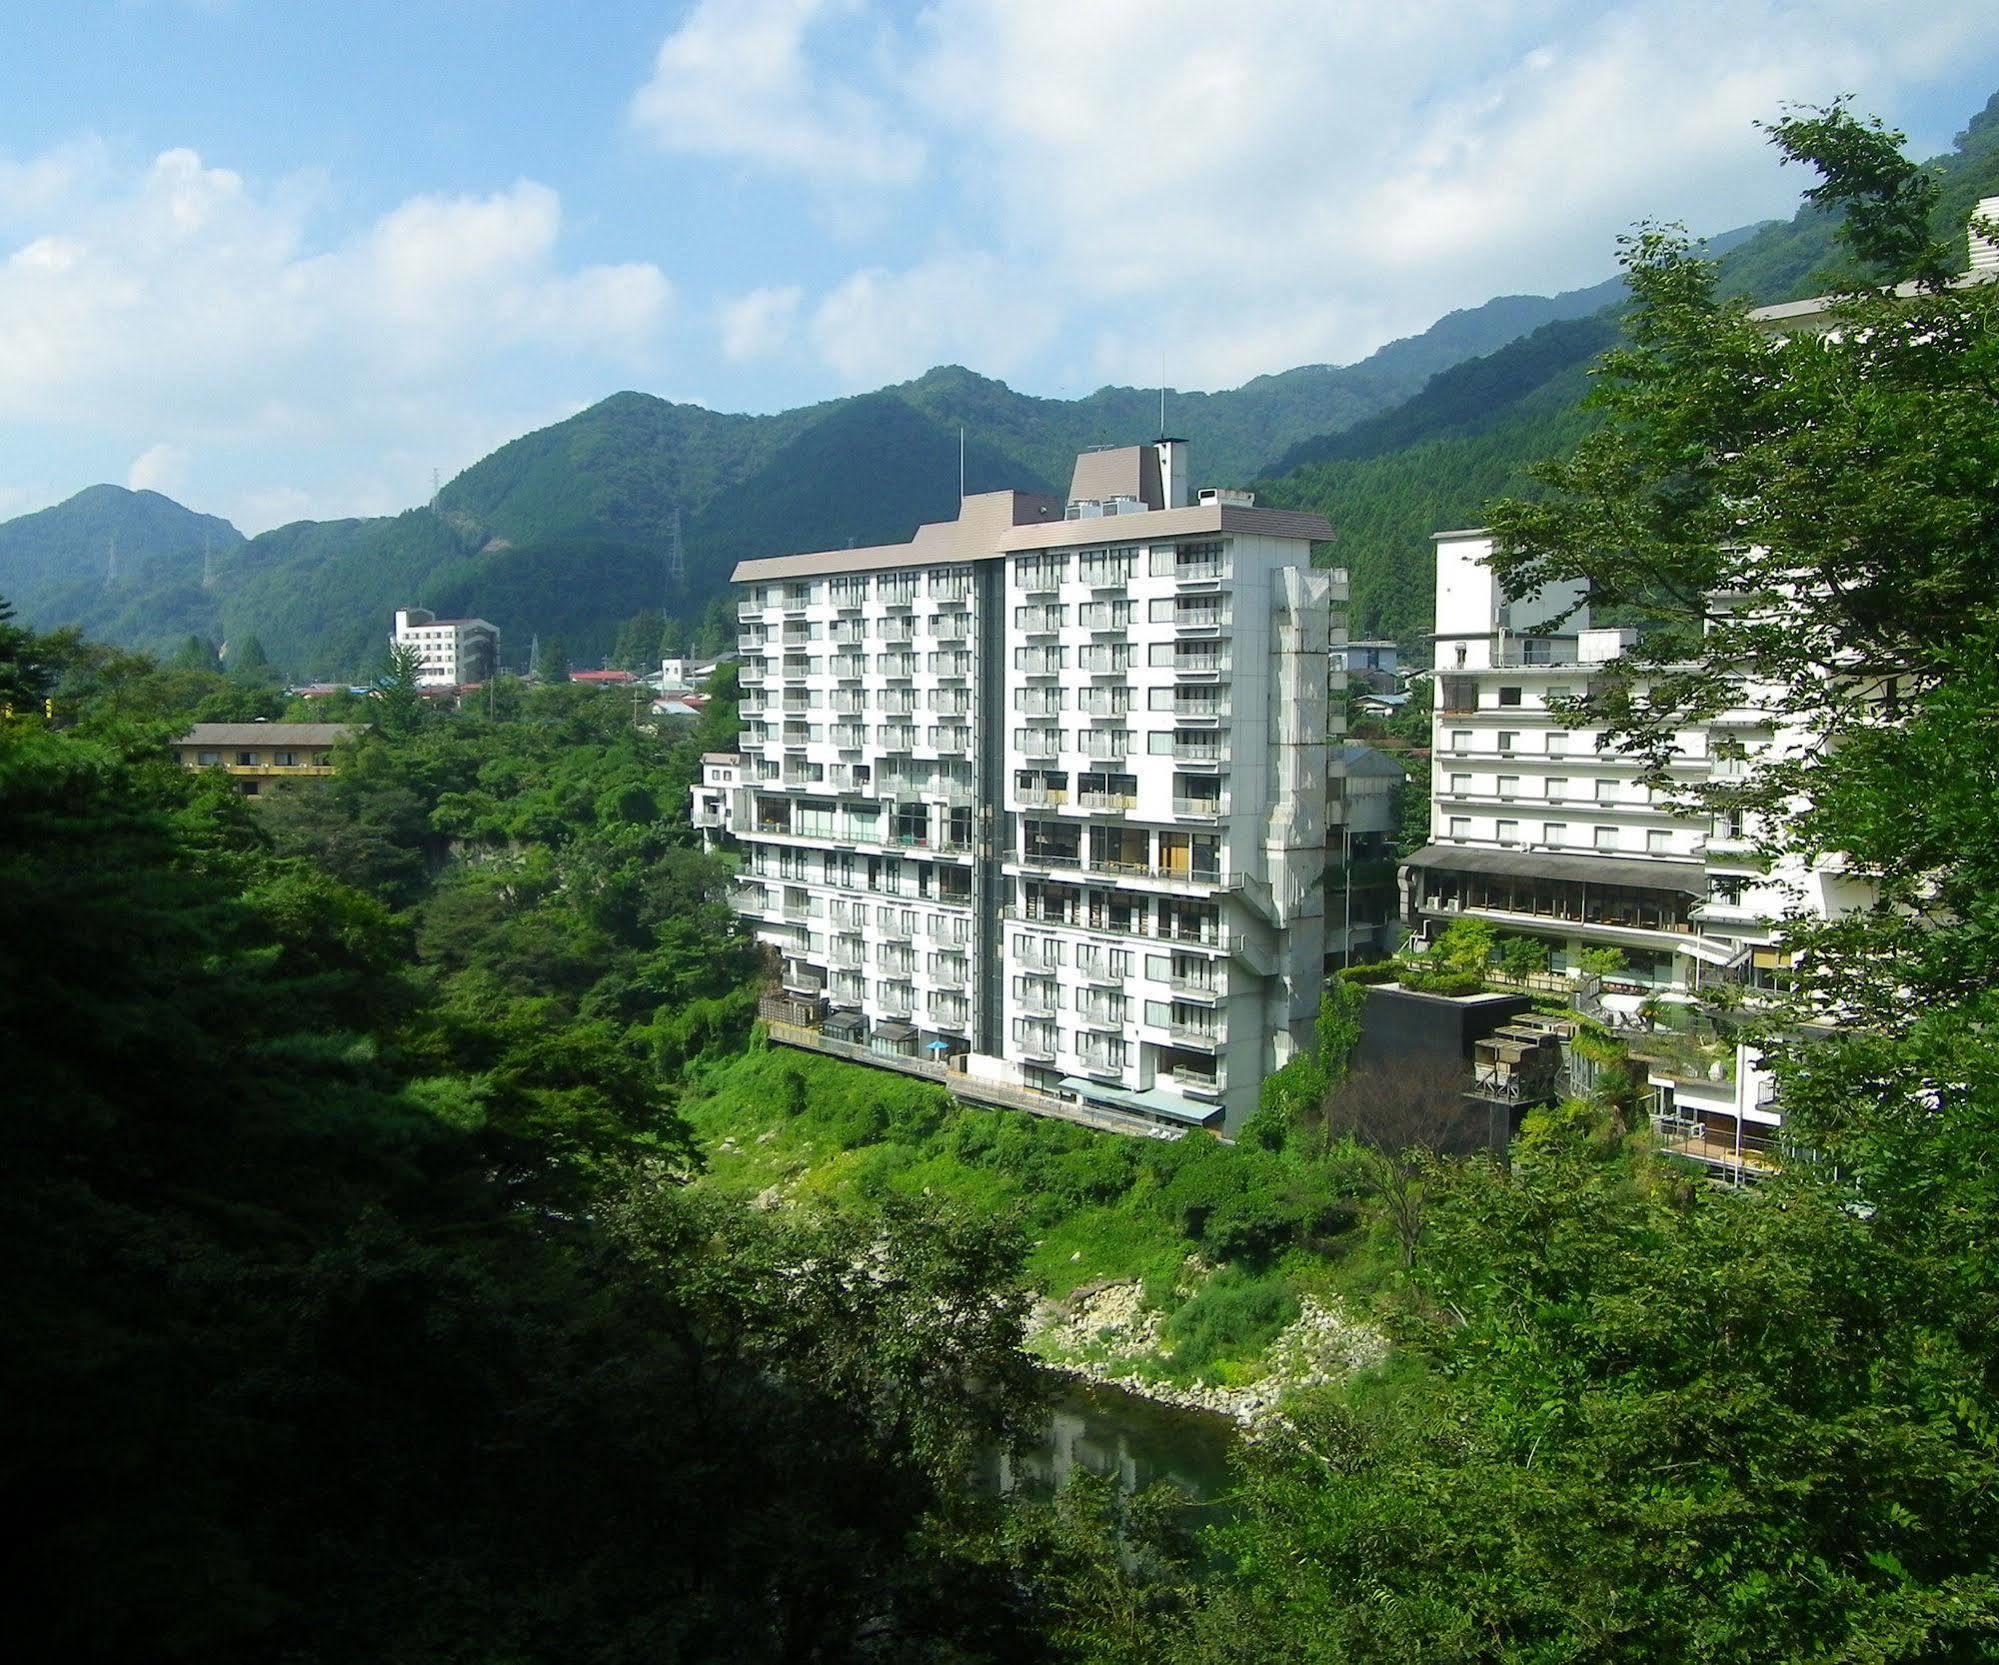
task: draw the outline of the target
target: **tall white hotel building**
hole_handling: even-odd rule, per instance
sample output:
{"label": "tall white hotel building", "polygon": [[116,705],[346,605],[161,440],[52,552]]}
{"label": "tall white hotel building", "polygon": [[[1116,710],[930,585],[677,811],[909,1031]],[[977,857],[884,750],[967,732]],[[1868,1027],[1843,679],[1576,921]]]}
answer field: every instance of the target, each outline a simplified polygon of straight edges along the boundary
{"label": "tall white hotel building", "polygon": [[907,544],[750,560],[740,565],[742,749],[729,810],[746,858],[735,904],[781,957],[783,994],[765,1006],[780,1039],[941,1076],[963,1096],[1160,1125],[1238,1124],[1256,1105],[1262,1078],[1310,1041],[1324,972],[1329,785],[1329,659],[1344,582],[1310,565],[1311,543],[1332,536],[1322,517],[1258,508],[1246,493],[1190,490],[1183,440],[1079,455],[1067,502],[1013,490],[965,497],[956,521],[924,525]]}

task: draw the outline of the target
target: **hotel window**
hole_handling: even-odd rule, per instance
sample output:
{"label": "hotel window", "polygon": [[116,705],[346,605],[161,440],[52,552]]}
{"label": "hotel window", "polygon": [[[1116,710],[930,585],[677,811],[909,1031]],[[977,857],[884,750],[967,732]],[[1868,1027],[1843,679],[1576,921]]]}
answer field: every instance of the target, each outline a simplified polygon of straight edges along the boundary
{"label": "hotel window", "polygon": [[1646,834],[1646,848],[1648,853],[1659,854],[1670,854],[1672,850],[1672,836],[1670,832],[1662,830],[1648,830]]}
{"label": "hotel window", "polygon": [[1472,775],[1468,773],[1452,773],[1449,777],[1449,791],[1452,795],[1459,796],[1469,795],[1472,790]]}
{"label": "hotel window", "polygon": [[1619,844],[1618,829],[1614,827],[1599,826],[1594,829],[1594,847],[1599,850],[1616,850]]}
{"label": "hotel window", "polygon": [[1608,803],[1616,801],[1618,794],[1618,782],[1613,779],[1597,779],[1594,784],[1594,798],[1599,803]]}
{"label": "hotel window", "polygon": [[1503,799],[1509,799],[1519,795],[1520,777],[1513,775],[1501,775],[1497,777],[1498,795]]}
{"label": "hotel window", "polygon": [[1568,827],[1566,823],[1551,822],[1544,824],[1543,835],[1543,843],[1552,846],[1562,846],[1568,842]]}
{"label": "hotel window", "polygon": [[1456,840],[1470,839],[1471,834],[1471,818],[1454,816],[1449,819],[1449,837]]}
{"label": "hotel window", "polygon": [[1501,819],[1496,822],[1496,840],[1503,845],[1514,845],[1519,843],[1520,839],[1519,831],[1520,823],[1512,819]]}
{"label": "hotel window", "polygon": [[1518,707],[1522,705],[1522,689],[1518,686],[1500,686],[1497,691],[1497,704],[1502,707]]}
{"label": "hotel window", "polygon": [[1568,737],[1566,733],[1552,732],[1545,736],[1545,750],[1549,756],[1566,756]]}
{"label": "hotel window", "polygon": [[1502,753],[1509,753],[1515,750],[1519,739],[1518,731],[1499,731],[1497,738],[1497,748]]}
{"label": "hotel window", "polygon": [[1565,777],[1548,777],[1545,783],[1545,796],[1547,800],[1553,802],[1565,800],[1569,795],[1570,781]]}
{"label": "hotel window", "polygon": [[1464,730],[1452,730],[1450,740],[1451,750],[1468,753],[1472,748],[1472,731]]}

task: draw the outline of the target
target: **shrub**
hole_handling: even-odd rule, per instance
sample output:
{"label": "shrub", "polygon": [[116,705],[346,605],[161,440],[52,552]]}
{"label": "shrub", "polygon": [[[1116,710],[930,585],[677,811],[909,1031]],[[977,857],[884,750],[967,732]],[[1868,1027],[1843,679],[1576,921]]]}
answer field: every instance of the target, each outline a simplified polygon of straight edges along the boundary
{"label": "shrub", "polygon": [[1351,983],[1366,984],[1378,984],[1399,979],[1405,971],[1405,962],[1394,959],[1353,965],[1342,969],[1338,974],[1340,980]]}
{"label": "shrub", "polygon": [[1172,1346],[1174,1363],[1183,1369],[1203,1370],[1226,1358],[1239,1358],[1262,1349],[1299,1315],[1299,1304],[1284,1281],[1275,1276],[1258,1277],[1227,1267],[1215,1273],[1187,1303],[1169,1317],[1163,1331]]}

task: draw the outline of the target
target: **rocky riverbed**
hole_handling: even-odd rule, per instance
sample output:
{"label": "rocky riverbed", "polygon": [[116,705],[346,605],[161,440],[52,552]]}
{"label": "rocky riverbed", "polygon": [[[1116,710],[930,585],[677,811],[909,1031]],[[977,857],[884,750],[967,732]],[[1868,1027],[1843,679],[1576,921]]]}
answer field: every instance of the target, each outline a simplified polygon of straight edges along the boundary
{"label": "rocky riverbed", "polygon": [[1038,1301],[1029,1319],[1029,1347],[1051,1367],[1081,1379],[1109,1384],[1158,1402],[1218,1414],[1252,1428],[1274,1414],[1284,1394],[1296,1388],[1337,1381],[1383,1361],[1389,1342],[1380,1330],[1348,1312],[1309,1296],[1302,1298],[1300,1315],[1267,1348],[1263,1373],[1252,1381],[1237,1385],[1178,1384],[1157,1380],[1145,1372],[1145,1362],[1171,1358],[1162,1334],[1163,1314],[1145,1307],[1142,1286],[1134,1281],[1084,1285],[1062,1301]]}

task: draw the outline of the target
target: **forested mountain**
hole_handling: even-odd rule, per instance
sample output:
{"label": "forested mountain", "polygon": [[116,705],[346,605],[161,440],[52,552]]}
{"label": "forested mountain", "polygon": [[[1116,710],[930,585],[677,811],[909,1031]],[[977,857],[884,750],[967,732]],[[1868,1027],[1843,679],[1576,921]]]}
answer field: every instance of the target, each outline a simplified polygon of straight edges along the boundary
{"label": "forested mountain", "polygon": [[[729,415],[627,391],[508,444],[446,484],[433,503],[390,518],[295,523],[244,542],[227,523],[191,514],[157,495],[97,486],[57,508],[0,526],[0,587],[38,627],[75,623],[105,639],[160,649],[195,634],[222,640],[256,635],[277,664],[296,677],[356,676],[381,654],[392,609],[413,604],[495,619],[508,663],[524,663],[530,638],[557,636],[576,663],[602,660],[626,619],[653,610],[692,628],[708,615],[710,646],[726,638],[720,602],[733,564],[744,556],[896,540],[955,509],[961,428],[969,488],[1061,489],[1078,448],[1151,436],[1159,422],[1159,390],[1110,387],[1075,401],[1031,397],[959,366],[876,392],[767,416]],[[1491,496],[1528,489],[1526,466],[1570,446],[1589,420],[1574,409],[1592,358],[1613,340],[1622,279],[1553,297],[1498,297],[1348,366],[1308,365],[1217,393],[1168,393],[1167,423],[1191,440],[1202,483],[1256,483],[1267,501],[1326,512],[1340,532],[1334,558],[1352,572],[1355,631],[1413,637],[1429,628],[1431,533],[1478,519]],[[1821,291],[1840,274],[1834,218],[1808,205],[1793,220],[1719,238],[1726,291],[1770,301]],[[1972,203],[1999,190],[1999,95],[1940,160],[1939,236],[1959,237]],[[109,532],[120,548],[117,580],[107,581]],[[669,576],[676,525],[685,579]]]}
{"label": "forested mountain", "polygon": [[0,588],[28,619],[78,625],[96,637],[156,645],[178,640],[191,633],[210,634],[219,616],[212,586],[215,570],[245,542],[241,533],[225,519],[193,512],[161,493],[95,485],[52,507],[0,524]]}
{"label": "forested mountain", "polygon": [[[380,653],[392,609],[411,604],[490,617],[503,626],[506,658],[520,662],[533,635],[558,635],[579,662],[601,658],[628,617],[651,608],[693,625],[721,594],[734,563],[745,555],[896,540],[956,509],[961,428],[969,488],[1061,489],[1078,449],[1153,435],[1159,420],[1159,390],[1107,387],[1079,400],[1037,399],[958,366],[877,392],[767,416],[730,415],[625,391],[557,424],[511,442],[445,485],[433,503],[390,518],[294,523],[244,542],[232,527],[165,506],[212,530],[208,539],[124,534],[118,581],[107,584],[103,538],[42,538],[41,529],[102,518],[88,509],[108,487],[0,529],[20,536],[0,546],[0,588],[39,627],[82,622],[98,637],[160,649],[196,634],[220,640],[257,635],[275,661],[296,677],[357,675]],[[1308,365],[1215,394],[1168,392],[1168,423],[1192,440],[1203,481],[1238,482],[1270,467],[1296,445],[1395,407],[1440,368],[1500,345],[1544,321],[1591,313],[1609,292],[1600,286],[1552,297],[1505,297],[1456,313],[1352,366]],[[668,576],[676,520],[686,576],[678,586]],[[209,568],[179,558],[196,545]]]}

